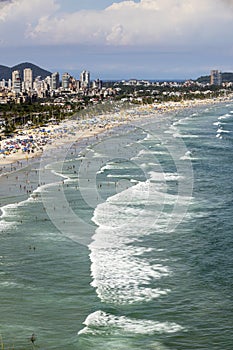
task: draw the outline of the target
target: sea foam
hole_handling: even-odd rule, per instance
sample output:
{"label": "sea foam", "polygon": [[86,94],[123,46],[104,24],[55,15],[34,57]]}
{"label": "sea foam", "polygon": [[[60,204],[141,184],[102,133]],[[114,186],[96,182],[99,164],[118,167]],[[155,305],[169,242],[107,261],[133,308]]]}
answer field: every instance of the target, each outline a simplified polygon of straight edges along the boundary
{"label": "sea foam", "polygon": [[127,334],[127,333],[147,335],[152,334],[170,334],[182,331],[184,331],[183,327],[175,323],[171,322],[158,322],[149,320],[141,319],[135,319],[123,316],[117,316],[98,310],[88,316],[84,322],[85,328],[78,333],[79,335],[84,334],[109,334],[113,335],[116,334]]}

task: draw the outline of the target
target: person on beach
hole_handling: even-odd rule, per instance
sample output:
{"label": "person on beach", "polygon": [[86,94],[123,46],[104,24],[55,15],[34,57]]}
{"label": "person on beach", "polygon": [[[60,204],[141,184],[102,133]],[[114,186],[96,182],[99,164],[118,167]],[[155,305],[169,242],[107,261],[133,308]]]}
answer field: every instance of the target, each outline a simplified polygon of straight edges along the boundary
{"label": "person on beach", "polygon": [[33,333],[30,339],[33,345],[34,345],[34,343],[36,340],[35,334]]}

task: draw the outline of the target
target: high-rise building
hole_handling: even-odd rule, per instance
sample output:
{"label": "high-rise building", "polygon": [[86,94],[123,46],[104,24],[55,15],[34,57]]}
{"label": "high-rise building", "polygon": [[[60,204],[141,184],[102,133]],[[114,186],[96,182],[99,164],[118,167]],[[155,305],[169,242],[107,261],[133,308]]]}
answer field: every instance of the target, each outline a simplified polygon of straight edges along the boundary
{"label": "high-rise building", "polygon": [[83,70],[80,76],[81,87],[84,87],[89,88],[90,86],[90,72],[84,70],[84,72]]}
{"label": "high-rise building", "polygon": [[63,73],[62,78],[62,88],[65,89],[69,89],[70,79],[71,78],[69,73]]}
{"label": "high-rise building", "polygon": [[102,81],[99,79],[97,79],[93,81],[92,84],[93,89],[96,89],[101,90],[102,88]]}
{"label": "high-rise building", "polygon": [[12,72],[12,88],[15,93],[20,93],[21,91],[21,84],[20,71],[18,70],[16,70]]}
{"label": "high-rise building", "polygon": [[33,84],[33,88],[37,93],[42,90],[42,81],[41,76],[37,76],[34,81]]}
{"label": "high-rise building", "polygon": [[46,89],[47,91],[51,90],[51,86],[52,78],[51,76],[47,76],[44,80],[45,83],[47,87]]}
{"label": "high-rise building", "polygon": [[6,80],[4,79],[3,78],[0,82],[0,87],[5,88],[6,86]]}
{"label": "high-rise building", "polygon": [[32,90],[33,80],[33,76],[32,69],[30,68],[25,68],[23,72],[24,76],[23,82],[24,84],[24,89],[25,91],[29,91]]}
{"label": "high-rise building", "polygon": [[222,75],[221,71],[217,70],[212,70],[211,73],[210,80],[210,84],[213,85],[221,85],[222,83]]}
{"label": "high-rise building", "polygon": [[45,79],[44,81],[41,77],[42,76],[37,76],[34,81],[33,84],[33,88],[36,92],[38,96],[38,97],[42,98],[46,96],[47,96],[48,92],[48,84]]}
{"label": "high-rise building", "polygon": [[59,74],[58,72],[54,72],[51,77],[51,84],[50,88],[51,90],[55,90],[59,88]]}

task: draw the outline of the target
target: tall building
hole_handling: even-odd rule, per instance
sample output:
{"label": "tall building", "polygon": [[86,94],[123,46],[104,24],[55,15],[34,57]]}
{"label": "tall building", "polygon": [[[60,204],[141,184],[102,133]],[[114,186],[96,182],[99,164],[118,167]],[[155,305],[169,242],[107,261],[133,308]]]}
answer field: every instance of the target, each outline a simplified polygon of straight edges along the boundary
{"label": "tall building", "polygon": [[34,81],[33,84],[33,88],[39,95],[39,91],[40,93],[42,89],[42,81],[41,76],[37,76]]}
{"label": "tall building", "polygon": [[50,88],[51,90],[55,90],[59,88],[59,74],[58,72],[54,72],[51,77],[51,84]]}
{"label": "tall building", "polygon": [[38,97],[42,98],[46,96],[47,96],[48,92],[48,85],[46,81],[41,78],[41,76],[37,76],[34,81],[33,84],[33,88],[37,93]]}
{"label": "tall building", "polygon": [[51,76],[47,76],[44,80],[45,83],[47,87],[46,91],[47,89],[48,91],[51,90],[52,78]]}
{"label": "tall building", "polygon": [[12,72],[12,88],[15,93],[20,93],[21,91],[21,84],[20,71],[18,70],[16,70]]}
{"label": "tall building", "polygon": [[99,79],[97,79],[93,81],[92,84],[93,89],[96,89],[101,90],[102,88],[102,81]]}
{"label": "tall building", "polygon": [[33,82],[33,78],[32,69],[30,68],[25,68],[23,72],[24,76],[23,81],[24,85],[24,89],[25,91],[29,91],[32,90]]}
{"label": "tall building", "polygon": [[89,88],[90,86],[90,72],[86,71],[82,71],[82,72],[80,76],[81,87],[84,87]]}
{"label": "tall building", "polygon": [[71,78],[69,73],[63,73],[62,78],[62,88],[65,89],[69,89],[70,79]]}
{"label": "tall building", "polygon": [[2,79],[0,82],[0,87],[5,88],[6,87],[6,83],[5,79]]}
{"label": "tall building", "polygon": [[222,83],[222,75],[221,71],[217,70],[212,70],[211,73],[210,80],[210,84],[213,85],[221,85]]}

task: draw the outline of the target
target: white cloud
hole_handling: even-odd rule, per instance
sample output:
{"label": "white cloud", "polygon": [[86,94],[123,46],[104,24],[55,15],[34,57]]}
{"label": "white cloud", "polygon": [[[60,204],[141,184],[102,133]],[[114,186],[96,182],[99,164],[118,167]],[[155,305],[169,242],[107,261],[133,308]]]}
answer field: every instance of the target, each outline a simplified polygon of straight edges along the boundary
{"label": "white cloud", "polygon": [[73,13],[59,13],[57,2],[53,0],[33,0],[33,6],[31,0],[14,0],[5,4],[0,13],[0,29],[4,43],[33,44],[89,44],[137,46],[180,47],[188,47],[210,45],[222,45],[225,41],[232,42],[231,35],[233,28],[233,14],[230,8],[233,0],[142,0],[137,3],[131,0],[113,4],[104,10],[100,11],[80,11]]}
{"label": "white cloud", "polygon": [[33,0],[33,4],[30,0],[7,0],[0,3],[1,7],[0,16],[0,30],[2,42],[4,46],[17,45],[25,44],[27,37],[27,32],[29,28],[34,28],[38,22],[40,18],[47,15],[48,16],[56,11],[58,7],[54,0]]}
{"label": "white cloud", "polygon": [[5,3],[3,2],[4,7],[1,11],[0,16],[0,20],[6,23],[8,21],[17,23],[21,22],[23,23],[25,19],[33,21],[38,20],[41,16],[45,15],[49,15],[51,13],[55,12],[58,8],[58,6],[54,0],[33,0],[33,2],[29,0],[15,0],[7,1],[5,0]]}

